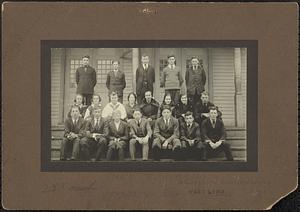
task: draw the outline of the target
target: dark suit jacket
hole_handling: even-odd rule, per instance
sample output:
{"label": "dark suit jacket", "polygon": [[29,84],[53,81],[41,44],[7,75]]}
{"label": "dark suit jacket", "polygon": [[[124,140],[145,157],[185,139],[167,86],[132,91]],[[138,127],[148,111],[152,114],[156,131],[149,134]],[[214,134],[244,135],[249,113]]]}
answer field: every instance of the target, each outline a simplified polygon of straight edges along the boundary
{"label": "dark suit jacket", "polygon": [[150,103],[147,103],[145,99],[143,99],[143,102],[140,107],[141,109],[141,111],[144,117],[147,118],[156,119],[158,115],[159,105],[159,104],[156,100],[152,99]]}
{"label": "dark suit jacket", "polygon": [[132,119],[128,121],[128,124],[130,128],[130,137],[133,138],[137,137],[141,137],[142,136],[138,136],[137,133],[139,129],[142,131],[143,136],[144,138],[147,134],[150,139],[152,132],[150,124],[145,118],[141,118],[141,122],[139,127],[135,119]]}
{"label": "dark suit jacket", "polygon": [[203,104],[201,100],[196,104],[196,106],[194,108],[194,117],[196,121],[198,121],[202,122],[200,120],[202,120],[206,118],[201,118],[201,113],[207,113],[209,112],[209,108],[213,106],[214,106],[214,104],[210,102],[207,103],[207,105]]}
{"label": "dark suit jacket", "polygon": [[108,129],[106,121],[102,118],[100,118],[100,121],[97,126],[96,123],[96,119],[94,118],[89,121],[87,121],[85,128],[85,135],[90,138],[92,137],[92,133],[98,133],[103,134],[103,137],[106,138],[108,137]]}
{"label": "dark suit jacket", "polygon": [[120,123],[119,128],[117,131],[115,124],[113,120],[111,120],[108,124],[109,139],[112,140],[116,138],[120,138],[120,140],[124,141],[128,141],[129,137],[129,128],[126,122],[125,122],[121,120]]}
{"label": "dark suit jacket", "polygon": [[206,118],[202,123],[201,127],[202,137],[203,141],[207,140],[211,140],[212,142],[216,142],[220,140],[225,140],[226,136],[225,128],[222,120],[218,118],[216,119],[215,128],[213,128],[212,124],[209,118]]}
{"label": "dark suit jacket", "polygon": [[180,102],[180,103],[175,106],[175,117],[178,118],[182,117],[182,114],[184,114],[189,111],[192,112],[193,112],[193,109],[192,104],[188,103],[189,104],[185,105]]}
{"label": "dark suit jacket", "polygon": [[[143,66],[142,65],[138,67],[136,71],[136,92],[139,96],[139,94],[144,94],[145,91],[150,90],[153,94],[153,84],[155,81],[155,71],[153,67],[149,65],[148,66],[147,70],[144,70]],[[146,83],[145,83],[144,79],[144,74],[146,74],[146,79],[147,79]]]}
{"label": "dark suit jacket", "polygon": [[94,92],[94,88],[97,82],[96,73],[95,69],[90,66],[87,66],[85,72],[85,67],[79,67],[76,71],[76,79],[77,89],[77,93],[82,94],[93,94]]}
{"label": "dark suit jacket", "polygon": [[206,81],[206,76],[205,72],[203,68],[198,66],[199,67],[195,70],[194,70],[191,68],[186,70],[185,81],[186,81],[187,93],[189,95],[195,95],[196,90],[197,92],[197,94],[201,94],[204,90],[204,88]]}
{"label": "dark suit jacket", "polygon": [[186,123],[184,122],[183,122],[180,127],[180,139],[186,141],[188,140],[186,139],[195,139],[196,141],[200,141],[201,139],[200,127],[197,122],[193,122],[190,128],[188,128]]}
{"label": "dark suit jacket", "polygon": [[163,117],[158,118],[155,123],[154,132],[154,138],[158,138],[163,141],[168,138],[175,139],[175,138],[179,138],[179,123],[177,119],[171,116],[169,126],[166,126],[165,122],[163,118]]}
{"label": "dark suit jacket", "polygon": [[84,134],[85,124],[85,122],[83,118],[81,117],[79,117],[77,122],[75,126],[73,123],[72,118],[68,118],[66,119],[64,125],[65,123],[65,130],[64,137],[66,137],[72,132],[79,135],[77,136],[80,138],[82,138]]}
{"label": "dark suit jacket", "polygon": [[126,86],[125,73],[119,70],[118,69],[116,76],[113,70],[111,70],[107,75],[106,85],[109,91],[109,94],[113,92],[116,92],[118,95],[123,94],[123,90]]}

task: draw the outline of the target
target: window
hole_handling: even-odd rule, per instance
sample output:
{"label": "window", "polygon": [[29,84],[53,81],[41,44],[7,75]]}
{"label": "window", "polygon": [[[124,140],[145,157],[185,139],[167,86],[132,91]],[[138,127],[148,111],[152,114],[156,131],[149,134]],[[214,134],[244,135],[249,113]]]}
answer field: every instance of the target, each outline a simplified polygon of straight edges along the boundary
{"label": "window", "polygon": [[70,61],[71,63],[70,76],[70,80],[71,88],[73,84],[74,86],[76,82],[76,71],[78,67],[82,66],[82,60],[78,60],[80,59],[76,60],[72,60]]}
{"label": "window", "polygon": [[105,84],[106,83],[107,73],[114,68],[112,68],[112,60],[110,59],[101,59],[97,61],[97,82],[101,84]]}

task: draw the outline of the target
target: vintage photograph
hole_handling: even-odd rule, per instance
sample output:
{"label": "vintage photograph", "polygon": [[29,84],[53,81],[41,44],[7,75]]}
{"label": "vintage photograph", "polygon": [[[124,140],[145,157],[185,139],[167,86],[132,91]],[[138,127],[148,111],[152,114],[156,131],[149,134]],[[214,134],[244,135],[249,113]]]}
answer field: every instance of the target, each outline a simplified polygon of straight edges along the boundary
{"label": "vintage photograph", "polygon": [[51,48],[51,96],[51,138],[50,153],[52,162],[69,162],[80,161],[82,167],[86,163],[108,162],[113,161],[124,162],[159,162],[196,161],[200,163],[213,162],[225,163],[228,161],[247,162],[247,47],[180,47],[174,48],[160,48],[156,46],[152,48]]}

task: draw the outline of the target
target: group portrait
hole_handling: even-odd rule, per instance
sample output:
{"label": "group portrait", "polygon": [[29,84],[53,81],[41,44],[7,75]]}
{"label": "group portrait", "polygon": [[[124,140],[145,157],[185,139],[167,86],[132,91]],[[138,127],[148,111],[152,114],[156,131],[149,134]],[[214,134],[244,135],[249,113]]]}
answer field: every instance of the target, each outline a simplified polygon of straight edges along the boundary
{"label": "group portrait", "polygon": [[83,162],[136,161],[146,162],[183,161],[216,162],[237,161],[245,162],[247,157],[246,97],[247,79],[247,48],[230,48],[225,48],[51,48],[51,150],[51,161],[79,161]]}

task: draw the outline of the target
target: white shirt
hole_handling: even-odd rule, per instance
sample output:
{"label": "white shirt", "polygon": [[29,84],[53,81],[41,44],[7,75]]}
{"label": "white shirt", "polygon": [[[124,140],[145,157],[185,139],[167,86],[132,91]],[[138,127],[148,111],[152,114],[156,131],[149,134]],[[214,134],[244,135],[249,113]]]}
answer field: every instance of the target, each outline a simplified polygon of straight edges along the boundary
{"label": "white shirt", "polygon": [[168,126],[170,123],[170,119],[164,119],[166,125]]}
{"label": "white shirt", "polygon": [[167,66],[171,69],[174,69],[175,67],[174,63],[173,65],[169,65]]}
{"label": "white shirt", "polygon": [[146,69],[148,68],[148,64],[143,64],[143,68]]}
{"label": "white shirt", "polygon": [[74,126],[78,121],[78,119],[72,119]]}
{"label": "white shirt", "polygon": [[118,122],[114,122],[116,129],[118,130],[120,125],[120,121]]}
{"label": "white shirt", "polygon": [[122,104],[118,102],[116,105],[111,104],[113,103],[108,103],[104,108],[102,112],[102,116],[103,118],[107,118],[108,116],[112,116],[113,111],[115,110],[119,110],[121,113],[121,119],[125,119],[127,116],[126,110],[123,104]]}

